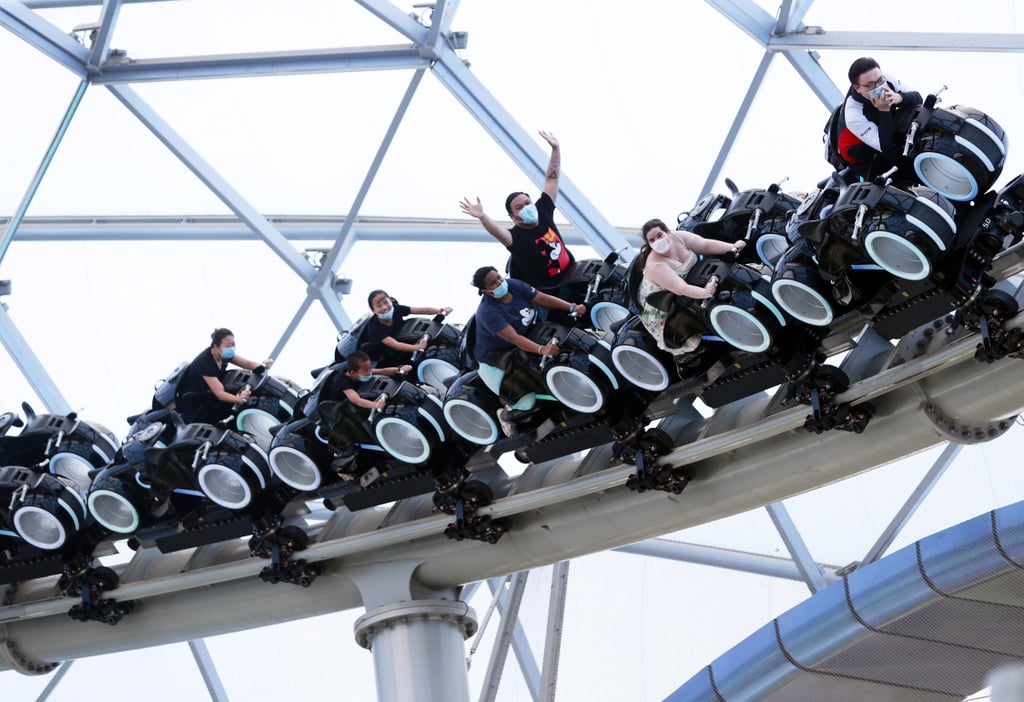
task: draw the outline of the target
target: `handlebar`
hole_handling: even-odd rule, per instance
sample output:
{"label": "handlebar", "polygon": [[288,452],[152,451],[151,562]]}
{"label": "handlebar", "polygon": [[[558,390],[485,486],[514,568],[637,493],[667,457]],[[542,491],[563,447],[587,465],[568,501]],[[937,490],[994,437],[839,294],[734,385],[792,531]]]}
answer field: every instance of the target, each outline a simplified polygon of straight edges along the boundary
{"label": "handlebar", "polygon": [[[375,407],[370,411],[369,418],[371,422],[374,419],[377,412],[381,410]],[[382,400],[387,402],[388,398],[388,393],[381,393],[377,399],[378,402]]]}
{"label": "handlebar", "polygon": [[[701,304],[701,309],[706,309],[712,299],[714,299],[714,293],[712,296],[703,300]],[[709,282],[713,282],[716,287],[720,281],[719,276],[713,275],[709,278]]]}
{"label": "handlebar", "polygon": [[[551,358],[551,356],[540,354],[539,368],[543,370]],[[552,338],[546,345],[559,345],[559,341],[556,337],[552,337]]]}

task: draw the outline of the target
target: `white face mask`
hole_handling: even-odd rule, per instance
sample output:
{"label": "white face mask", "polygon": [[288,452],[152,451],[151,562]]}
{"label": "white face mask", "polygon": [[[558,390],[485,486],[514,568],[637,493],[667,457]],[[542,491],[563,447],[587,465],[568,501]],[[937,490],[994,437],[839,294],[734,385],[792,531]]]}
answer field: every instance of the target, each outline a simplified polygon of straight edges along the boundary
{"label": "white face mask", "polygon": [[671,249],[671,243],[667,235],[649,243],[652,250],[661,255],[665,255]]}

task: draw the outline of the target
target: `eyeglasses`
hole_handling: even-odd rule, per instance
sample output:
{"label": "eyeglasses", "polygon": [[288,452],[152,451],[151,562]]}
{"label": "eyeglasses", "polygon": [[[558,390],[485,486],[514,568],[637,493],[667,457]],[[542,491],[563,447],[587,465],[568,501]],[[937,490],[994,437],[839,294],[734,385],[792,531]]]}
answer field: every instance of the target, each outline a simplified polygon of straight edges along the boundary
{"label": "eyeglasses", "polygon": [[862,88],[870,90],[880,87],[886,83],[886,77],[882,74],[878,79],[869,83],[865,84],[857,84]]}

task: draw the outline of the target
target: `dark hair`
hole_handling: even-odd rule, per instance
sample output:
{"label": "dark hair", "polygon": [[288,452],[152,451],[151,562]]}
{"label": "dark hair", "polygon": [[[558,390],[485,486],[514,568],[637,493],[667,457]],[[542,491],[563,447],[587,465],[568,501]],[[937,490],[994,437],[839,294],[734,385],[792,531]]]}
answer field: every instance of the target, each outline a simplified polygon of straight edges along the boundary
{"label": "dark hair", "polygon": [[373,299],[379,295],[383,294],[390,297],[386,291],[379,289],[377,289],[370,292],[368,296],[367,301],[368,305],[371,310],[373,309]]}
{"label": "dark hair", "polygon": [[477,269],[474,273],[472,279],[472,284],[481,295],[482,293],[487,275],[492,271],[497,272],[497,269],[492,266],[485,266]]}
{"label": "dark hair", "polygon": [[851,65],[848,72],[848,77],[851,84],[857,84],[860,75],[875,68],[879,68],[879,65],[875,59],[868,57],[862,57],[855,60]]}
{"label": "dark hair", "polygon": [[367,353],[361,351],[355,351],[348,355],[346,359],[347,367],[346,372],[356,372],[363,363],[371,360]]}
{"label": "dark hair", "polygon": [[510,215],[512,214],[511,209],[511,203],[517,196],[522,195],[530,196],[527,193],[519,191],[509,193],[505,201],[505,206],[506,212]]}
{"label": "dark hair", "polygon": [[650,220],[649,220],[642,225],[641,232],[642,238],[644,241],[644,245],[647,245],[646,234],[655,228],[659,228],[667,232],[670,231],[669,227],[660,219],[655,218]]}
{"label": "dark hair", "polygon": [[225,328],[216,328],[211,335],[212,344],[210,348],[219,346],[223,339],[229,336],[234,336],[233,332],[229,329]]}
{"label": "dark hair", "polygon": [[658,218],[648,220],[641,226],[641,238],[642,244],[638,255],[631,266],[630,270],[642,273],[645,267],[651,251],[652,250],[646,236],[652,229],[660,228],[667,232],[670,231],[666,224]]}

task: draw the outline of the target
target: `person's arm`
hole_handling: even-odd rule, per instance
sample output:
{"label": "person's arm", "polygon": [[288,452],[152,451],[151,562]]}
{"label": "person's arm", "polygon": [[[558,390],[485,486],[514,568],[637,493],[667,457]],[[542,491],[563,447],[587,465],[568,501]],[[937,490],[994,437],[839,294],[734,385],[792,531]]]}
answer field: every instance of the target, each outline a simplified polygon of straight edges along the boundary
{"label": "person's arm", "polygon": [[251,395],[251,391],[244,388],[237,395],[227,392],[222,383],[216,376],[203,376],[203,378],[216,398],[220,401],[235,404],[246,401]]}
{"label": "person's arm", "polygon": [[685,282],[667,263],[660,262],[647,265],[644,271],[644,276],[650,281],[663,289],[679,295],[695,299],[706,299],[713,296],[716,287],[710,280],[703,288]]}
{"label": "person's arm", "polygon": [[468,198],[464,198],[460,203],[460,207],[464,213],[476,218],[480,221],[486,231],[507,248],[512,247],[512,236],[510,231],[500,225],[484,212],[479,197],[477,197],[476,202],[471,202]]}
{"label": "person's arm", "polygon": [[387,405],[384,399],[371,400],[364,398],[357,393],[354,389],[346,388],[344,393],[349,402],[359,407],[372,410],[377,409],[382,410]]}
{"label": "person's arm", "polygon": [[543,190],[550,197],[553,202],[556,200],[559,187],[559,180],[561,169],[561,159],[560,144],[557,138],[545,131],[540,131],[539,134],[551,146],[551,152],[547,169],[545,175],[545,182]]}
{"label": "person's arm", "polygon": [[419,340],[416,344],[411,344],[398,341],[394,337],[388,336],[381,340],[381,343],[391,349],[402,352],[407,352],[411,353],[422,350],[426,347],[427,343],[424,339]]}
{"label": "person's arm", "polygon": [[412,371],[412,366],[407,364],[397,367],[374,368],[372,372],[376,375],[381,375],[389,377],[392,377],[397,374],[407,374]]}
{"label": "person's arm", "polygon": [[538,291],[531,301],[546,308],[569,312],[568,313],[573,316],[579,318],[584,316],[587,310],[586,305],[582,303],[571,303],[555,296]]}
{"label": "person's arm", "polygon": [[236,355],[229,362],[239,366],[248,370],[254,370],[261,365],[269,369],[273,364],[273,359],[266,359],[261,363],[256,362]]}
{"label": "person's arm", "polygon": [[410,309],[412,314],[450,314],[452,310],[451,306],[441,307],[425,307],[421,306],[419,307],[411,307]]}
{"label": "person's arm", "polygon": [[497,336],[512,344],[524,352],[549,356],[558,353],[559,349],[557,345],[549,343],[545,344],[538,344],[527,337],[518,334],[510,324],[496,332]]}
{"label": "person's arm", "polygon": [[[844,119],[846,127],[854,136],[866,145],[877,151],[882,151],[879,133],[879,125],[868,119],[864,114],[863,105],[853,98],[848,96],[845,103],[844,114]],[[891,127],[891,118],[887,114],[889,124]]]}
{"label": "person's arm", "polygon": [[686,231],[679,231],[674,233],[680,236],[689,249],[697,253],[705,255],[720,255],[728,253],[735,249],[740,252],[746,245],[746,241],[741,239],[731,243],[715,239],[708,239],[694,233]]}

